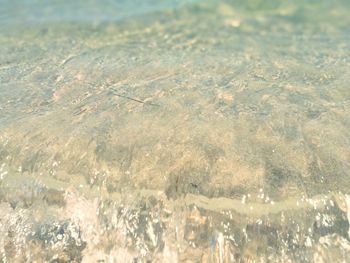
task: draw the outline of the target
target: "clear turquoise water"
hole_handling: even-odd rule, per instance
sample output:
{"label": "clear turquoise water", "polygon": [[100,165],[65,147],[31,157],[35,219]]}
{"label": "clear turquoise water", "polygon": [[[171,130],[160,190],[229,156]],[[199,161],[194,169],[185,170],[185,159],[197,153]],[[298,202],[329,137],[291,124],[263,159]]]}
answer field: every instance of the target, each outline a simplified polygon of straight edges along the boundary
{"label": "clear turquoise water", "polygon": [[58,258],[62,261],[105,262],[145,261],[164,262],[268,262],[345,262],[349,258],[350,168],[350,33],[350,1],[295,1],[260,0],[236,1],[167,1],[157,0],[133,1],[1,1],[0,5],[0,216],[0,262],[50,261]]}

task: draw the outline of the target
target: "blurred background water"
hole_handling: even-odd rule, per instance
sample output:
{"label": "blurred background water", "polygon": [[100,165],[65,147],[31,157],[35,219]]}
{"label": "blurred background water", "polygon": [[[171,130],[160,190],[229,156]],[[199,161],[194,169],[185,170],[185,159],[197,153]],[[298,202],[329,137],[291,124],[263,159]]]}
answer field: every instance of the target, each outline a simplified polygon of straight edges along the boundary
{"label": "blurred background water", "polygon": [[[349,20],[347,14],[349,4],[347,0],[315,1],[311,0],[305,1],[298,0],[294,1],[284,1],[270,0],[266,1],[254,0],[244,1],[236,0],[228,1],[208,0],[204,1],[188,0],[166,0],[126,1],[122,0],[116,1],[111,0],[95,1],[91,0],[87,1],[45,1],[41,0],[21,1],[18,0],[12,1],[1,0],[1,26],[12,24],[30,24],[69,22],[93,23],[115,22],[154,14],[153,19],[158,20],[160,15],[170,11],[181,10],[192,10],[191,15],[196,16],[205,10],[208,14],[220,16],[227,16],[248,17],[254,20],[258,23],[262,23],[262,16],[267,20],[277,19],[282,23],[292,22],[294,26],[308,22],[316,26],[325,25],[336,30],[342,29],[347,30]],[[175,18],[170,16],[170,19]]]}
{"label": "blurred background water", "polygon": [[195,1],[191,0],[161,1],[153,0],[140,1],[140,0],[131,1],[121,0],[122,1],[104,0],[102,1],[11,1],[2,1],[1,11],[2,23],[38,23],[67,21],[68,22],[85,22],[90,23],[113,22],[125,19],[175,8],[178,8]]}
{"label": "blurred background water", "polygon": [[346,0],[229,0],[225,1],[161,0],[46,1],[42,0],[0,1],[0,262],[302,262],[345,262],[349,259],[350,175],[350,2]]}

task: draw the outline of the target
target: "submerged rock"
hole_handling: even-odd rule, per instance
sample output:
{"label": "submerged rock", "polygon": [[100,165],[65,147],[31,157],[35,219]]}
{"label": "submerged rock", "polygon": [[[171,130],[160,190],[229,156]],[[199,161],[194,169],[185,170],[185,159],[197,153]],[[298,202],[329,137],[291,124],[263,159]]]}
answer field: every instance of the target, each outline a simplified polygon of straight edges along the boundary
{"label": "submerged rock", "polygon": [[[310,3],[303,1],[247,1],[151,1],[155,10],[131,10],[131,18],[122,16],[112,6],[135,5],[125,2],[104,5],[95,1],[63,1],[55,3],[69,14],[73,11],[89,13],[82,22],[80,16],[66,16],[76,22],[56,20],[55,10],[39,1],[34,7],[21,6],[27,13],[13,14],[19,7],[9,9],[5,16],[1,16],[8,4],[0,8],[0,19],[25,17],[34,23],[0,23],[0,262],[236,262],[345,262],[349,259],[350,179],[350,114],[349,71],[348,4],[341,0]],[[93,22],[90,11],[96,9],[106,11]],[[34,17],[54,20],[36,24]]]}

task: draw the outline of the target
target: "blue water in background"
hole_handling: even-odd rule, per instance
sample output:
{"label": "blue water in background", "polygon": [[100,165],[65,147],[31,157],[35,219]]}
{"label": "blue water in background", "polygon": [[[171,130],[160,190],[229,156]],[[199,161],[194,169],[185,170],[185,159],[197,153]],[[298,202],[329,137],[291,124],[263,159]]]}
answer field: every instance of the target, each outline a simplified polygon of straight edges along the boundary
{"label": "blue water in background", "polygon": [[142,15],[155,12],[180,7],[194,2],[197,0],[136,0],[132,1],[124,0],[85,0],[78,0],[74,1],[64,0],[57,0],[47,1],[43,0],[13,1],[2,0],[0,3],[0,20],[2,25],[9,23],[30,23],[32,24],[46,22],[57,22],[61,21],[74,22],[89,22],[93,23],[104,22],[111,22]]}

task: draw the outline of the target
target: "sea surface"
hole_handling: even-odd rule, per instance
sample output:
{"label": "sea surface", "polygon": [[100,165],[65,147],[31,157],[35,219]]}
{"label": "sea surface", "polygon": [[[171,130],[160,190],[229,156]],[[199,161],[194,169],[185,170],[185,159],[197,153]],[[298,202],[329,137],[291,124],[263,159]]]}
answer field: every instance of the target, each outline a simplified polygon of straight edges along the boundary
{"label": "sea surface", "polygon": [[0,0],[0,262],[219,262],[350,262],[350,0],[116,0]]}

